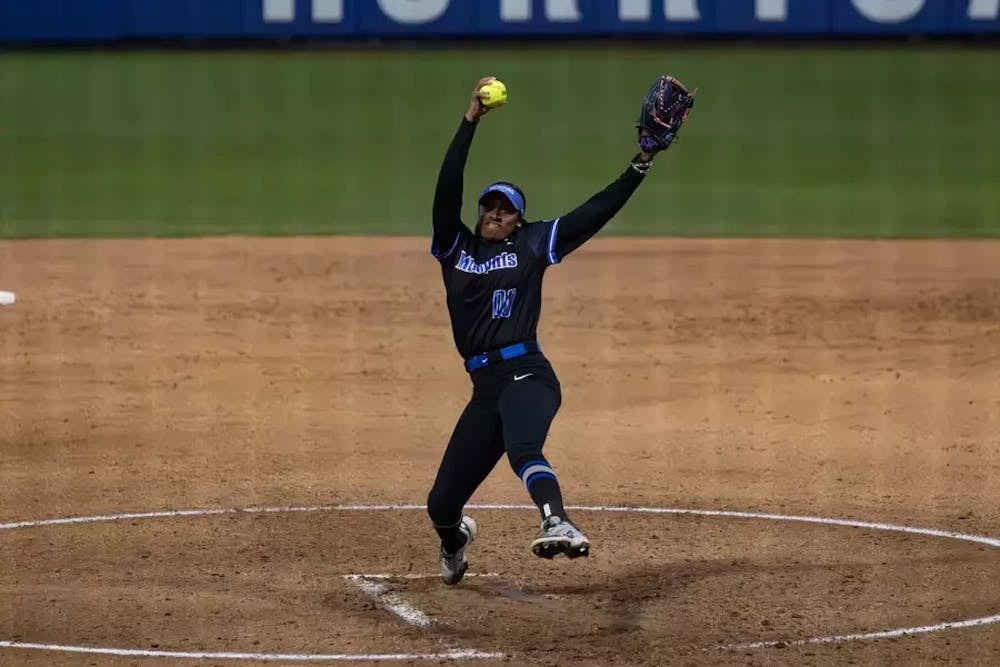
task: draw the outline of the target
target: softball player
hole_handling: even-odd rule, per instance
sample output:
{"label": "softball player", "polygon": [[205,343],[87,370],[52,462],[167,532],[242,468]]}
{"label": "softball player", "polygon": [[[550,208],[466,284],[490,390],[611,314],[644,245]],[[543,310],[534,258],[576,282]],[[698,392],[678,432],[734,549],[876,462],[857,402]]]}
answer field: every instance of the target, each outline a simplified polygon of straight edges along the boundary
{"label": "softball player", "polygon": [[460,221],[465,161],[479,121],[488,111],[478,90],[493,77],[485,77],[476,84],[467,110],[443,160],[434,196],[432,254],[440,262],[454,339],[472,383],[472,397],[459,418],[446,449],[427,501],[428,512],[441,541],[440,557],[442,581],[452,586],[460,581],[467,569],[466,549],[477,536],[477,523],[462,514],[465,504],[504,454],[541,514],[541,529],[531,544],[533,554],[548,559],[563,553],[571,558],[589,555],[590,541],[567,515],[557,475],[541,451],[551,423],[561,403],[560,383],[535,339],[540,314],[542,281],[545,271],[596,234],[623,206],[643,180],[658,148],[645,145],[613,183],[570,212],[558,218],[535,222],[525,221],[526,201],[523,191],[511,182],[495,182],[480,192],[476,229],[472,232]]}

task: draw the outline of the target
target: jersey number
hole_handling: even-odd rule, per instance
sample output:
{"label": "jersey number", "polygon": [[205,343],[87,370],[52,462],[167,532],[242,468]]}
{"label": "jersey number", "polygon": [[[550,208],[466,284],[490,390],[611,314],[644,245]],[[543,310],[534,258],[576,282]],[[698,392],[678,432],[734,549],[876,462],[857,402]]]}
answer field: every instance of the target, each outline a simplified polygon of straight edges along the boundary
{"label": "jersey number", "polygon": [[497,290],[493,292],[492,301],[492,315],[493,319],[509,318],[516,294],[516,288],[512,288],[505,290]]}

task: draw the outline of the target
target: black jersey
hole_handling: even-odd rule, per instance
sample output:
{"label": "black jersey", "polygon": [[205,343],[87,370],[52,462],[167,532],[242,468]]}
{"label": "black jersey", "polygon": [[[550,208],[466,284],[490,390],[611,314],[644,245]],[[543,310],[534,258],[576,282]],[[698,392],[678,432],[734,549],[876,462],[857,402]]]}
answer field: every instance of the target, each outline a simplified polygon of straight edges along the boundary
{"label": "black jersey", "polygon": [[434,251],[441,263],[454,337],[460,354],[465,358],[514,343],[535,339],[541,308],[542,277],[548,265],[558,260],[547,252],[557,223],[550,221],[525,224],[504,242],[491,242],[476,236],[463,226],[456,235],[451,247],[442,252]]}
{"label": "black jersey", "polygon": [[622,207],[643,179],[643,172],[629,166],[616,181],[569,213],[551,220],[525,223],[505,241],[493,242],[474,234],[460,220],[465,162],[477,124],[463,119],[442,163],[434,199],[432,254],[440,261],[455,343],[463,359],[512,344],[535,339],[542,303],[542,282],[545,271],[598,232]]}

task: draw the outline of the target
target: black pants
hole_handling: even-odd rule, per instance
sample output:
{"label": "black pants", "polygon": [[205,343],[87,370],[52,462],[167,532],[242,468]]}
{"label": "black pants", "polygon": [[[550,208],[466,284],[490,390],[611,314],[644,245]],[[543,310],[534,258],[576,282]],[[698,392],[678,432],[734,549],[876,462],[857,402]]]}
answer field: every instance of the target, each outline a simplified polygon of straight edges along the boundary
{"label": "black pants", "polygon": [[559,382],[549,363],[542,354],[536,353],[509,360],[472,372],[473,394],[458,421],[446,449],[428,500],[428,513],[436,526],[452,526],[460,521],[463,507],[505,453],[516,474],[524,463],[539,458],[552,421],[561,405],[561,391]]}

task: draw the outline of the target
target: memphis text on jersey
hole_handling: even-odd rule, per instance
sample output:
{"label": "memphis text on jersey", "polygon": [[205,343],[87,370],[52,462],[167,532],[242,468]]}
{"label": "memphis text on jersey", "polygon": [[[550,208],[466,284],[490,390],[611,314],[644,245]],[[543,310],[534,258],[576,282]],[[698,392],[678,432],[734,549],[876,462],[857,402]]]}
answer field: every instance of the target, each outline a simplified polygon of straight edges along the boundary
{"label": "memphis text on jersey", "polygon": [[465,250],[462,250],[455,268],[466,273],[482,275],[497,270],[517,268],[518,264],[518,259],[516,253],[504,252],[484,262],[477,262],[475,258],[467,254]]}

